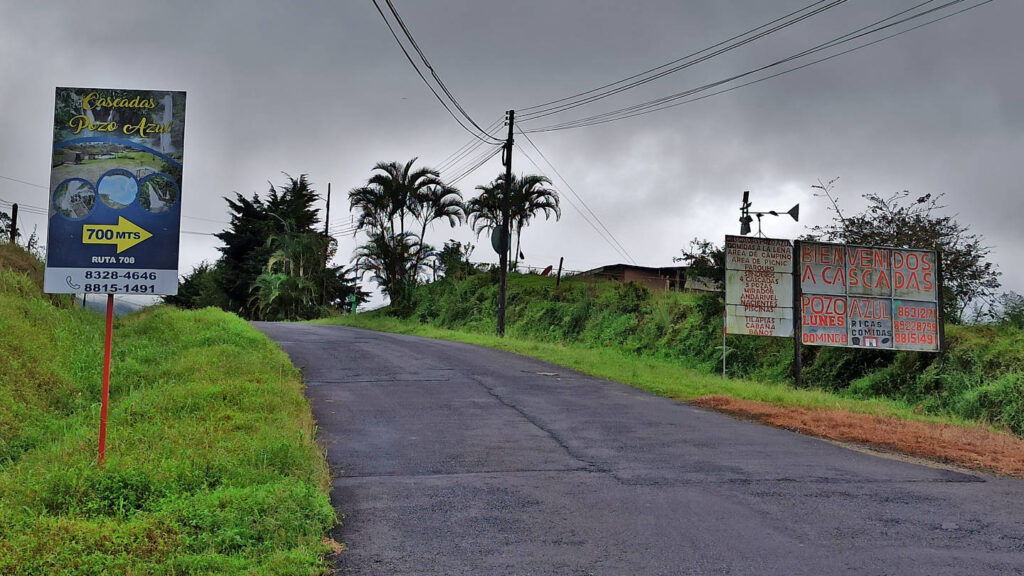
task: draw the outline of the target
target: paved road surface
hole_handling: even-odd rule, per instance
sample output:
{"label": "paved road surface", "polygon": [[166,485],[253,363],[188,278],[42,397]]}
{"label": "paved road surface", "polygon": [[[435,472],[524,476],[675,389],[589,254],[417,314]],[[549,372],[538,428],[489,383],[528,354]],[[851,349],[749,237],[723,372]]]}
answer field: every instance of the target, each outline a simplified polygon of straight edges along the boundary
{"label": "paved road surface", "polygon": [[730,418],[523,357],[467,345],[337,327],[257,323],[258,328],[280,343],[304,372],[312,405],[335,474],[333,502],[347,516],[335,537],[349,546],[338,568],[342,575],[836,575],[1024,575],[1024,482],[963,473],[881,458],[815,439]]}

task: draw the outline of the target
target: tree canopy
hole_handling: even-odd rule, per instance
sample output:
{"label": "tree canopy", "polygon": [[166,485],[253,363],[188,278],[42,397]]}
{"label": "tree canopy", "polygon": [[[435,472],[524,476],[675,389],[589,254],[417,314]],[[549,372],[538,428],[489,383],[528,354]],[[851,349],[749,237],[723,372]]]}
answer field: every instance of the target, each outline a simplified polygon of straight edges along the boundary
{"label": "tree canopy", "polygon": [[319,198],[305,175],[295,178],[286,175],[287,183],[281,187],[271,186],[264,199],[255,193],[250,199],[236,193],[234,198],[225,198],[231,213],[228,229],[215,235],[222,241],[221,256],[214,264],[202,263],[181,281],[178,295],[165,297],[166,302],[188,308],[216,306],[249,319],[266,320],[292,320],[318,317],[331,309],[342,310],[347,297],[355,295],[358,301],[365,302],[369,296],[355,285],[355,281],[343,267],[330,265],[330,260],[336,250],[336,240],[315,229],[320,219],[314,206]]}
{"label": "tree canopy", "polygon": [[[380,162],[375,165],[366,185],[354,189],[349,192],[350,208],[358,213],[356,228],[367,235],[367,241],[357,249],[354,258],[355,268],[360,275],[368,274],[385,292],[391,301],[392,309],[401,315],[410,305],[411,291],[428,265],[436,256],[432,247],[426,243],[424,237],[430,224],[436,221],[446,221],[453,227],[465,221],[465,212],[460,191],[442,182],[439,172],[430,168],[412,168],[417,159],[413,158],[404,164],[399,162]],[[419,234],[412,232],[417,223]]]}
{"label": "tree canopy", "polygon": [[955,216],[942,214],[941,195],[924,194],[918,197],[905,190],[886,196],[871,193],[861,196],[869,203],[861,213],[850,215],[843,213],[834,190],[836,178],[826,183],[820,182],[812,187],[830,202],[834,220],[827,225],[814,227],[808,238],[858,245],[867,245],[936,250],[940,253],[943,275],[944,303],[943,316],[948,321],[961,324],[970,305],[980,300],[991,300],[1000,286],[998,268],[987,259],[990,252],[981,235],[970,232],[969,228],[956,220]]}

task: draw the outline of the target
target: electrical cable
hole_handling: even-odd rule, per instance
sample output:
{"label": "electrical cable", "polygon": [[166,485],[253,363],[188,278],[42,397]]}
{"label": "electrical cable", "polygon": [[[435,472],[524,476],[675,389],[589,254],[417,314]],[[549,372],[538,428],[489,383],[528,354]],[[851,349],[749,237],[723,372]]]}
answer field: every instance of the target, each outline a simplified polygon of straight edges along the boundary
{"label": "electrical cable", "polygon": [[979,4],[965,8],[956,12],[918,25],[913,27],[872,41],[817,60],[812,61],[771,75],[697,97],[656,107],[648,110],[589,124],[587,126],[600,124],[633,117],[649,113],[667,109],[702,100],[778,77],[858,50],[887,40],[900,35],[917,29],[994,1],[995,0],[985,0]]}
{"label": "electrical cable", "polygon": [[451,161],[437,167],[438,173],[443,173],[455,171],[454,168],[464,161],[469,156],[476,153],[485,144],[479,141],[473,142],[471,140],[471,146],[460,153],[453,157]]}
{"label": "electrical cable", "polygon": [[[582,210],[567,196],[562,196],[597,233],[610,246],[621,256],[635,265],[637,264],[628,252],[618,242],[609,232],[607,234],[591,221],[587,214]],[[514,144],[520,152],[543,175],[544,171],[522,147],[517,144]],[[573,194],[579,198],[577,194],[573,190]],[[563,182],[568,184],[563,178]],[[541,150],[537,149],[538,153]]]}
{"label": "electrical cable", "polygon": [[[871,29],[895,18],[904,15],[934,1],[926,0],[925,1],[878,21],[848,33],[767,65],[724,79],[678,93],[639,104],[585,118],[562,123],[566,125],[601,119],[655,107],[677,99],[686,97],[735,80],[819,51],[824,50],[878,31],[882,29],[900,24],[906,20],[889,24],[882,28]],[[952,2],[930,10],[938,10],[965,0],[953,0]],[[928,12],[909,17],[910,19],[921,16]]]}
{"label": "electrical cable", "polygon": [[493,152],[493,149],[485,149],[472,157],[467,159],[451,169],[449,172],[458,175],[450,179],[447,183],[449,185],[454,185],[456,181],[465,177],[464,173],[472,167],[489,158]]}
{"label": "electrical cable", "polygon": [[47,189],[49,187],[38,184],[33,183],[18,179],[6,176],[0,175],[0,179],[8,180],[11,181],[43,189]]}
{"label": "electrical cable", "polygon": [[[615,82],[581,93],[544,104],[522,109],[521,121],[531,120],[557,113],[603,99],[661,78],[738,48],[793,25],[844,3],[847,0],[833,0],[830,4],[816,9],[806,14],[799,14],[827,1],[820,0],[805,7],[711,46],[683,57]],[[603,90],[628,82],[628,84],[609,90]],[[710,51],[712,52],[696,59],[696,57]],[[766,27],[772,27],[767,30],[756,33]],[[655,72],[650,77],[644,77]],[[589,94],[594,95],[581,98]],[[633,82],[628,81],[639,78]],[[566,103],[552,105],[561,102]]]}
{"label": "electrical cable", "polygon": [[423,52],[393,4],[391,0],[385,0],[390,11],[401,28],[404,34],[416,51],[434,79],[451,101],[466,119],[479,131],[490,138],[490,134],[476,123],[446,86],[437,73]]}
{"label": "electrical cable", "polygon": [[[631,117],[640,114],[627,114],[631,112],[644,111],[677,99],[686,97],[787,62],[815,52],[829,48],[854,39],[859,31],[861,36],[872,33],[880,29],[872,30],[871,29],[897,17],[917,9],[934,1],[926,0],[919,4],[876,22],[767,65],[724,79],[668,96],[596,115],[550,126],[547,128],[561,128],[578,127],[577,124],[586,125],[593,121],[606,119],[621,115],[625,117]],[[937,10],[964,0],[955,0],[932,10]],[[903,21],[890,24],[888,26],[897,25]],[[923,15],[919,14],[910,18]]]}
{"label": "electrical cable", "polygon": [[[440,172],[447,168],[442,168],[450,163],[448,162],[456,162],[455,157],[464,155],[464,150],[472,146],[476,145],[478,146],[483,144],[478,139],[473,138],[454,152],[450,154],[438,164],[436,169]],[[493,136],[494,129],[501,125],[503,118],[499,117],[498,119],[488,126],[487,130],[488,134]]]}
{"label": "electrical cable", "polygon": [[[954,0],[888,24],[884,23],[918,9],[933,0],[928,0],[910,8],[838,37],[767,65],[711,83],[668,96],[599,114],[564,122],[526,130],[529,133],[544,132],[595,125],[638,116],[701,99],[710,95],[681,102],[676,101],[792,61],[796,59],[852,41],[939,11],[960,3],[966,0]],[[747,85],[785,74],[889,39],[902,34],[956,15],[989,3],[995,0],[985,0],[980,3],[850,49],[767,77],[725,90],[716,93],[723,93]]]}
{"label": "electrical cable", "polygon": [[480,148],[486,144],[477,140],[473,145],[457,156],[450,162],[438,167],[437,169],[439,173],[449,172],[458,165],[463,162],[466,158],[472,154],[477,154]]}
{"label": "electrical cable", "polygon": [[[415,62],[404,45],[399,38],[391,23],[387,18],[377,1],[378,0],[371,0],[377,10],[381,16],[406,58],[413,67],[417,74],[423,81],[438,101],[461,127],[476,138],[488,143],[492,143],[475,132],[465,125],[429,82]],[[479,129],[475,122],[467,116],[471,123]],[[481,130],[486,137],[488,135]]]}
{"label": "electrical cable", "polygon": [[455,178],[449,181],[449,185],[454,185],[478,169],[495,156],[499,154],[503,150],[504,146],[496,146],[480,161],[465,171]]}
{"label": "electrical cable", "polygon": [[[525,137],[530,144],[558,177],[565,184],[567,188],[579,201],[587,211],[615,244],[620,248],[622,253],[636,266],[636,261],[628,251],[618,240],[579,194],[575,190],[547,157],[532,140],[529,136],[520,129],[520,134]],[[531,158],[531,163],[535,164]]]}

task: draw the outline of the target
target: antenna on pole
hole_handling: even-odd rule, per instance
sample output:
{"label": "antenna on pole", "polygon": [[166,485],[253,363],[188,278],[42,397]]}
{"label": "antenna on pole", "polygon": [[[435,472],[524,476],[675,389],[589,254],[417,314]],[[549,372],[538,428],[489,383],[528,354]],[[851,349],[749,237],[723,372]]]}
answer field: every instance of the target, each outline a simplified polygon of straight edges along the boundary
{"label": "antenna on pole", "polygon": [[782,214],[787,214],[795,221],[799,222],[799,204],[794,205],[791,209],[785,212],[779,212],[774,210],[764,211],[756,211],[752,212],[749,210],[752,204],[749,200],[749,191],[744,191],[740,209],[741,213],[740,222],[741,224],[740,235],[746,235],[751,233],[751,229],[752,215],[756,217],[758,221],[758,231],[757,236],[764,237],[761,228],[761,220],[762,216],[767,215],[779,216]]}

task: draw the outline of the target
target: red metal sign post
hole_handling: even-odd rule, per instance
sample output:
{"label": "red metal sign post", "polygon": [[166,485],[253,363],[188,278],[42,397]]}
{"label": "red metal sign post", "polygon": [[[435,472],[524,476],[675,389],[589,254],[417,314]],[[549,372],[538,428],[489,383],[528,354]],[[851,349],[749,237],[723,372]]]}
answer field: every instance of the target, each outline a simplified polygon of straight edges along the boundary
{"label": "red metal sign post", "polygon": [[112,329],[114,305],[114,294],[108,294],[106,314],[106,324],[104,357],[101,400],[100,427],[99,434],[98,461],[99,468],[104,465],[106,444],[106,429],[108,410],[112,339]]}

